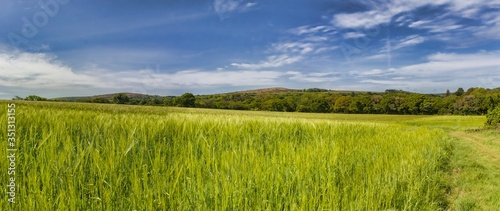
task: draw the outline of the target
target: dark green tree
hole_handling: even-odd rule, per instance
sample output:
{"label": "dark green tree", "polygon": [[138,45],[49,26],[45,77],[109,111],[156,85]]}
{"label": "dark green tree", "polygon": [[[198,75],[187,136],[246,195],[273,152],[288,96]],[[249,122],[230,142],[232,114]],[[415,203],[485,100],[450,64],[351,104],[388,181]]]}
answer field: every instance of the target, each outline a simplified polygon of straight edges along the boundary
{"label": "dark green tree", "polygon": [[94,103],[109,103],[109,99],[108,99],[104,97],[95,97],[91,99],[91,102]]}
{"label": "dark green tree", "polygon": [[461,88],[458,88],[456,92],[454,94],[457,96],[462,96],[464,93],[464,89],[460,87]]}
{"label": "dark green tree", "polygon": [[26,97],[25,100],[30,101],[45,101],[48,99],[35,95],[30,95]]}
{"label": "dark green tree", "polygon": [[117,104],[125,104],[129,102],[130,100],[129,96],[127,94],[123,93],[118,93],[120,94],[117,94],[112,97],[112,101]]}
{"label": "dark green tree", "polygon": [[196,99],[196,98],[192,93],[186,92],[188,93],[185,93],[179,97],[176,97],[175,99],[175,103],[177,106],[186,107],[195,107]]}

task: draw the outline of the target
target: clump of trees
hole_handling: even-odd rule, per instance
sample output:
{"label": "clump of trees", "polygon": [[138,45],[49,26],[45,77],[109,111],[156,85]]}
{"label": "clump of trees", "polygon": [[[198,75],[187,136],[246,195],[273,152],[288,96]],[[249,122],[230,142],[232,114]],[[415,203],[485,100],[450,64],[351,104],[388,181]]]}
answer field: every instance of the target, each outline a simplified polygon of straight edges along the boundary
{"label": "clump of trees", "polygon": [[24,98],[17,96],[14,97],[13,100],[19,100],[34,101],[47,101],[47,98],[45,98],[35,95],[30,95]]}
{"label": "clump of trees", "polygon": [[112,101],[117,104],[125,104],[129,102],[130,101],[130,97],[126,94],[124,93],[120,93],[118,94],[117,94],[112,97]]}
{"label": "clump of trees", "polygon": [[189,93],[185,93],[179,97],[174,98],[174,103],[176,106],[185,107],[195,107],[195,103],[196,99],[194,95],[193,94],[188,92]]}

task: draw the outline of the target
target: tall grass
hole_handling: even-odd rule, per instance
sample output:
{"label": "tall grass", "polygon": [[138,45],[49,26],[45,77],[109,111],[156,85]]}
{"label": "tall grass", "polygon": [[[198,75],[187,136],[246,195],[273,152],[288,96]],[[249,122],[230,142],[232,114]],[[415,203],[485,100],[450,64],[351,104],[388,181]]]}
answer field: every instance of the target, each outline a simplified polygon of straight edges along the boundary
{"label": "tall grass", "polygon": [[[83,104],[69,108],[61,104],[21,104],[17,110],[17,132],[19,140],[19,160],[17,164],[18,196],[16,204],[10,204],[5,200],[0,200],[0,207],[21,210],[172,210],[388,210],[431,210],[444,209],[442,170],[448,157],[446,136],[442,131],[394,124],[323,120],[319,119],[287,118],[263,116],[235,115],[227,111],[219,113],[157,111],[153,108],[135,107],[133,112],[129,112],[130,107],[115,106],[120,112],[109,112]],[[0,167],[0,181],[7,181],[7,161],[3,160]],[[6,122],[6,109],[0,109],[0,124],[4,129]],[[0,150],[0,157],[7,157],[7,150]],[[5,140],[6,134],[0,131],[0,139]],[[6,141],[1,141],[1,148],[6,149]]]}

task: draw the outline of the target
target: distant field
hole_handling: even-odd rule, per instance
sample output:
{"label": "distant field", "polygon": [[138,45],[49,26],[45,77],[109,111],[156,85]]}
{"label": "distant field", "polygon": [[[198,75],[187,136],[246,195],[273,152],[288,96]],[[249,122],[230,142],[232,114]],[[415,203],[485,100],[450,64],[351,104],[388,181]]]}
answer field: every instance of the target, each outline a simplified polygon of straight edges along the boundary
{"label": "distant field", "polygon": [[[92,104],[37,102],[16,102],[16,134],[19,139],[16,172],[18,195],[14,206],[5,200],[0,200],[0,207],[21,210],[113,210],[119,208],[123,210],[263,210],[434,210],[447,209],[448,203],[450,160],[453,156],[453,143],[446,131],[479,128],[485,117],[439,116],[355,115],[259,112]],[[0,181],[4,184],[8,179],[8,162],[0,162]],[[7,101],[0,101],[4,108],[0,110],[0,126],[6,128]],[[1,141],[0,147],[7,149],[7,141]],[[6,140],[6,134],[0,131],[0,140]],[[0,149],[0,156],[6,157],[8,152]]]}

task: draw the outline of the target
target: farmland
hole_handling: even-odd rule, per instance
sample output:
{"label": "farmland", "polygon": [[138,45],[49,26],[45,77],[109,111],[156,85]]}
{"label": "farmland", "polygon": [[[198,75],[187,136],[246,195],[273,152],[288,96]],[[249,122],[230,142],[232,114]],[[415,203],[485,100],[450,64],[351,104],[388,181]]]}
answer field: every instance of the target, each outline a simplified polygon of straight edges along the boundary
{"label": "farmland", "polygon": [[[16,175],[17,195],[15,204],[8,203],[7,196],[0,203],[0,207],[15,210],[114,210],[118,208],[125,210],[343,210],[405,210],[488,209],[498,205],[494,198],[500,193],[498,183],[498,135],[493,131],[466,132],[481,127],[485,120],[483,116],[419,116],[285,113],[116,105],[16,101],[16,126],[17,148]],[[0,128],[7,128],[7,104],[15,101],[1,101]],[[0,163],[0,181],[7,184],[9,163],[6,159]],[[1,149],[7,149],[7,134],[0,131]],[[7,150],[0,150],[0,156],[5,158],[10,154]]]}

